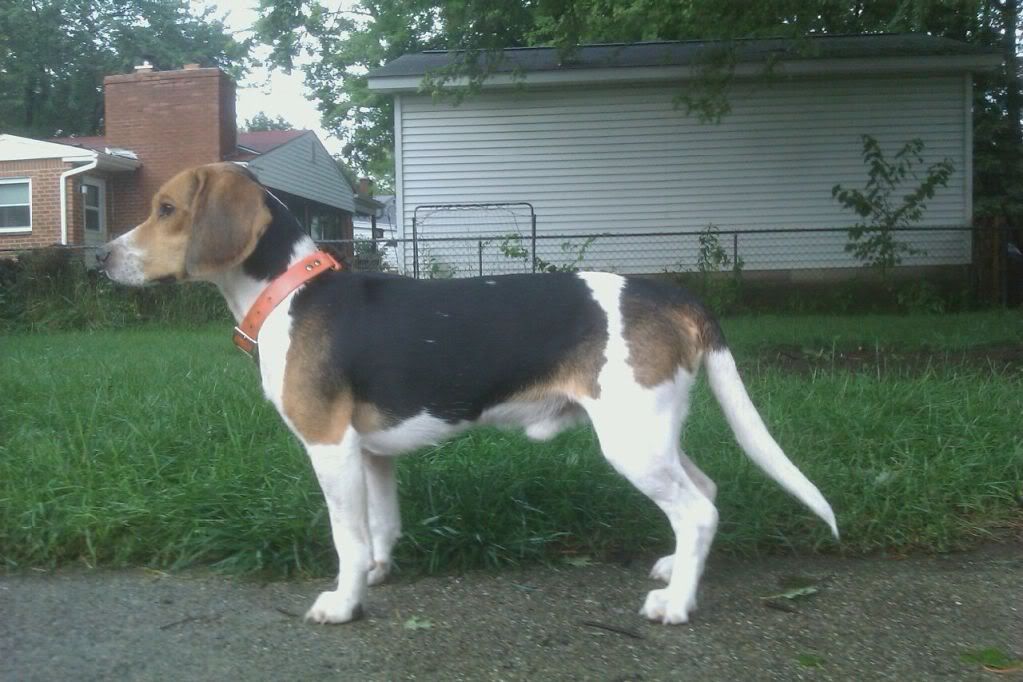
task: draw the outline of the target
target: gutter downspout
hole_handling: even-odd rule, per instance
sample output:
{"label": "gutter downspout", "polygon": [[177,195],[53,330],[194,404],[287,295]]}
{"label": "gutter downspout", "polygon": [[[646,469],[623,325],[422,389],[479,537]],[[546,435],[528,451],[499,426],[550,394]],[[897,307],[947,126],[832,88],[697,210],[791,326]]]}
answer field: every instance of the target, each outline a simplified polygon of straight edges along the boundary
{"label": "gutter downspout", "polygon": [[61,219],[61,245],[64,246],[68,245],[67,204],[67,179],[73,176],[95,169],[98,164],[98,157],[94,157],[92,161],[83,166],[77,167],[64,172],[60,176],[60,197]]}

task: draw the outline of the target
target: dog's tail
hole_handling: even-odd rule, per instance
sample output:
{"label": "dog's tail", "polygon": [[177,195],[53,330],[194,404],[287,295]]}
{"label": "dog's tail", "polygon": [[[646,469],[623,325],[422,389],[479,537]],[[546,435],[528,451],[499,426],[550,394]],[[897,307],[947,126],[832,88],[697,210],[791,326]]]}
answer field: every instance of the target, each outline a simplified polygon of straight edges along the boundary
{"label": "dog's tail", "polygon": [[828,524],[837,539],[839,535],[833,510],[815,485],[790,461],[770,434],[750,398],[737,370],[732,354],[725,345],[707,351],[704,357],[711,389],[740,445],[750,459],[770,477]]}

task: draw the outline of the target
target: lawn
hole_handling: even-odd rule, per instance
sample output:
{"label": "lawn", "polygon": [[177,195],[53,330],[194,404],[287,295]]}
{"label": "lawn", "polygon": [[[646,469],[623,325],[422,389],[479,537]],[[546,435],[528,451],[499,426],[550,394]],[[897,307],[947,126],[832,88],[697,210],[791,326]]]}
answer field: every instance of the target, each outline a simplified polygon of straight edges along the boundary
{"label": "lawn", "polygon": [[[152,326],[125,331],[0,335],[0,563],[16,568],[71,563],[173,567],[201,564],[238,572],[261,571],[273,575],[332,573],[335,563],[322,499],[304,454],[261,395],[255,366],[232,347],[226,325],[189,331]],[[1011,313],[976,313],[944,316],[750,317],[724,321],[754,401],[785,451],[819,487],[835,508],[843,538],[836,544],[822,525],[742,457],[716,406],[701,382],[683,440],[684,448],[718,483],[721,524],[715,550],[736,553],[800,550],[854,554],[882,550],[945,550],[968,545],[1022,522],[1017,498],[1023,490],[1023,434],[1020,423],[1023,370],[949,362],[882,372],[826,366],[799,373],[764,360],[768,349],[784,344],[814,356],[859,348],[952,351],[990,343],[1023,347],[1023,321]],[[581,428],[540,445],[513,434],[484,429],[401,460],[399,471],[405,533],[396,558],[403,571],[440,571],[534,560],[597,559],[669,551],[671,530],[653,505],[633,490],[604,464],[590,430]]]}

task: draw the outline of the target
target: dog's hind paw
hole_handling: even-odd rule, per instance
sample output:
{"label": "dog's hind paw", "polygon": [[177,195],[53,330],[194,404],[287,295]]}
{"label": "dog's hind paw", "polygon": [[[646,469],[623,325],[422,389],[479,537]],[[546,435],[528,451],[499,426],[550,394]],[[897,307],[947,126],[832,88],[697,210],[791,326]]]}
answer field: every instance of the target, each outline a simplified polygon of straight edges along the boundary
{"label": "dog's hind paw", "polygon": [[369,571],[367,577],[367,584],[371,586],[378,585],[385,581],[389,574],[391,569],[391,565],[390,561],[378,561],[373,563],[373,565]]}
{"label": "dog's hind paw", "polygon": [[668,589],[659,589],[650,591],[639,614],[653,621],[673,625],[688,623],[688,615],[687,600],[678,598],[673,595],[669,595]]}
{"label": "dog's hind paw", "polygon": [[321,593],[305,616],[305,620],[321,624],[337,624],[349,622],[362,618],[364,614],[361,603],[354,601],[348,596],[335,591],[327,591]]}

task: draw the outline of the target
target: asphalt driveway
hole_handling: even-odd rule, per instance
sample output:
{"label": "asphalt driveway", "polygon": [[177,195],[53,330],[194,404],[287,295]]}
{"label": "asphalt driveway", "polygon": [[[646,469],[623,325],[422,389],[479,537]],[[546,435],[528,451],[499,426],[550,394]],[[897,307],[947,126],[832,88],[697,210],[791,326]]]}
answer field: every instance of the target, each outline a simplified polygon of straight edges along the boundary
{"label": "asphalt driveway", "polygon": [[690,625],[671,627],[649,624],[636,614],[646,591],[657,586],[645,576],[649,563],[573,565],[417,579],[398,579],[372,590],[365,620],[342,626],[313,626],[300,618],[326,581],[264,583],[197,572],[170,574],[148,571],[70,570],[0,574],[0,680],[290,680],[315,679],[374,680],[916,680],[1023,679],[1023,673],[993,673],[962,659],[963,653],[991,647],[1023,657],[1023,547],[1018,543],[989,546],[970,553],[932,557],[851,559],[811,557],[712,560],[701,591],[700,608]]}

